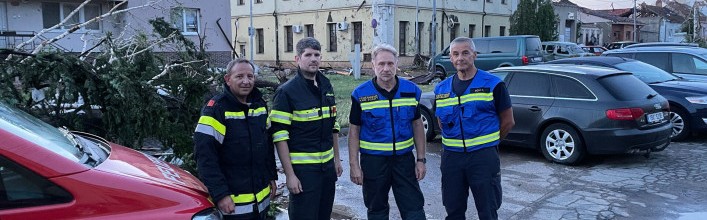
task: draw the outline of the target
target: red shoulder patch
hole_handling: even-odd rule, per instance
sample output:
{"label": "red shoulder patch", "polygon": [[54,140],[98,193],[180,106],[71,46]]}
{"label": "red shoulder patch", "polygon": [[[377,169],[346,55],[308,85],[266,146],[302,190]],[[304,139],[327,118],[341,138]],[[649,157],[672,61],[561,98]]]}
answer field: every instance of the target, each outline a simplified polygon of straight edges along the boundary
{"label": "red shoulder patch", "polygon": [[207,104],[208,107],[210,107],[214,106],[215,102],[214,100],[209,100],[209,102]]}

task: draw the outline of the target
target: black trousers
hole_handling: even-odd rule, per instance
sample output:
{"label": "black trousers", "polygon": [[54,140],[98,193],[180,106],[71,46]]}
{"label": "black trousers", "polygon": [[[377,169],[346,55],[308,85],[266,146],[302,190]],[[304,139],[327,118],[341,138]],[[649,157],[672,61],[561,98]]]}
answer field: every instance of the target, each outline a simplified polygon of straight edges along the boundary
{"label": "black trousers", "polygon": [[392,187],[396,203],[401,214],[402,219],[425,219],[424,206],[424,198],[415,175],[415,159],[412,152],[403,155],[391,156],[381,156],[365,154],[361,154],[361,167],[363,175],[363,189],[364,203],[368,209],[367,216],[370,220],[384,219],[389,220],[389,210],[388,197],[391,187]]}
{"label": "black trousers", "polygon": [[470,189],[473,195],[475,204],[480,220],[494,219],[498,219],[497,210],[501,207],[502,195],[500,171],[500,159],[498,153],[497,147],[489,147],[471,152],[463,153],[448,151],[443,152],[441,161],[442,187],[442,198],[447,214],[446,220],[461,220],[466,219],[465,214],[467,207],[467,201]]}
{"label": "black trousers", "polygon": [[298,194],[290,194],[289,199],[288,215],[291,220],[329,220],[331,216],[335,193],[335,183],[337,179],[335,168],[332,166],[321,170],[305,170],[294,167],[295,174],[300,181],[303,191]]}

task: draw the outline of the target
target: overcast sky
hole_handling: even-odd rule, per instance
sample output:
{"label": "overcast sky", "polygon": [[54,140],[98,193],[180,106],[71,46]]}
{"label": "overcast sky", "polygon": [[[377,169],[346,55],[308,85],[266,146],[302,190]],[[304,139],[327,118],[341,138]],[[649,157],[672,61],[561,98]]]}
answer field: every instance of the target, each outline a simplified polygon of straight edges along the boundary
{"label": "overcast sky", "polygon": [[[615,9],[624,8],[633,8],[633,0],[569,0],[578,5],[586,8],[595,9],[612,9],[612,2]],[[656,0],[647,0],[646,3],[650,5],[654,5]],[[637,0],[635,4],[639,5],[645,1],[643,0]]]}

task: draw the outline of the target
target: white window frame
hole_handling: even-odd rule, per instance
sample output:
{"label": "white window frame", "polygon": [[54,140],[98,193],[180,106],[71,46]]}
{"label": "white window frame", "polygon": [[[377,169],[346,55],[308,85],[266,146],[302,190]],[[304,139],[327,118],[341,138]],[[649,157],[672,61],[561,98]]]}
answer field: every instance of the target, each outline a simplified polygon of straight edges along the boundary
{"label": "white window frame", "polygon": [[[180,28],[179,26],[175,27],[181,31],[183,35],[198,35],[199,32],[201,28],[200,21],[201,14],[199,8],[192,8],[181,7],[177,8],[173,8],[173,10],[181,10],[180,14],[182,23]],[[196,32],[188,31],[187,24],[186,14],[187,10],[195,10],[196,12],[196,19],[195,17],[196,25]]]}
{"label": "white window frame", "polygon": [[[79,16],[78,23],[79,25],[87,21],[85,15],[85,10],[86,6],[96,6],[98,9],[98,16],[102,15],[102,9],[101,5],[95,4],[88,4],[83,7],[75,14],[72,16]],[[72,5],[78,7],[81,3],[60,2],[56,2],[59,4],[59,22],[63,21],[66,17],[65,18],[64,7],[66,5]],[[98,25],[98,29],[87,29],[86,26],[81,27],[76,33],[95,32],[100,32],[103,28],[100,21],[95,21]],[[52,31],[64,32],[66,30],[71,29],[61,25],[56,29]],[[65,13],[72,13],[69,11]]]}

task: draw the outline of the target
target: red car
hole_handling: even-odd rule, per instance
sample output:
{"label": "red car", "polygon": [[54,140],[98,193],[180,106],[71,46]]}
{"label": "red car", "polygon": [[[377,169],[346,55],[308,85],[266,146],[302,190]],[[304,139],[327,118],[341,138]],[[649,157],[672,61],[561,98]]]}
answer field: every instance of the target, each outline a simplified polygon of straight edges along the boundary
{"label": "red car", "polygon": [[209,200],[206,188],[197,178],[183,170],[153,157],[125,147],[111,143],[97,136],[54,127],[9,105],[0,102],[0,164],[0,220],[27,219],[221,219],[222,217]]}

